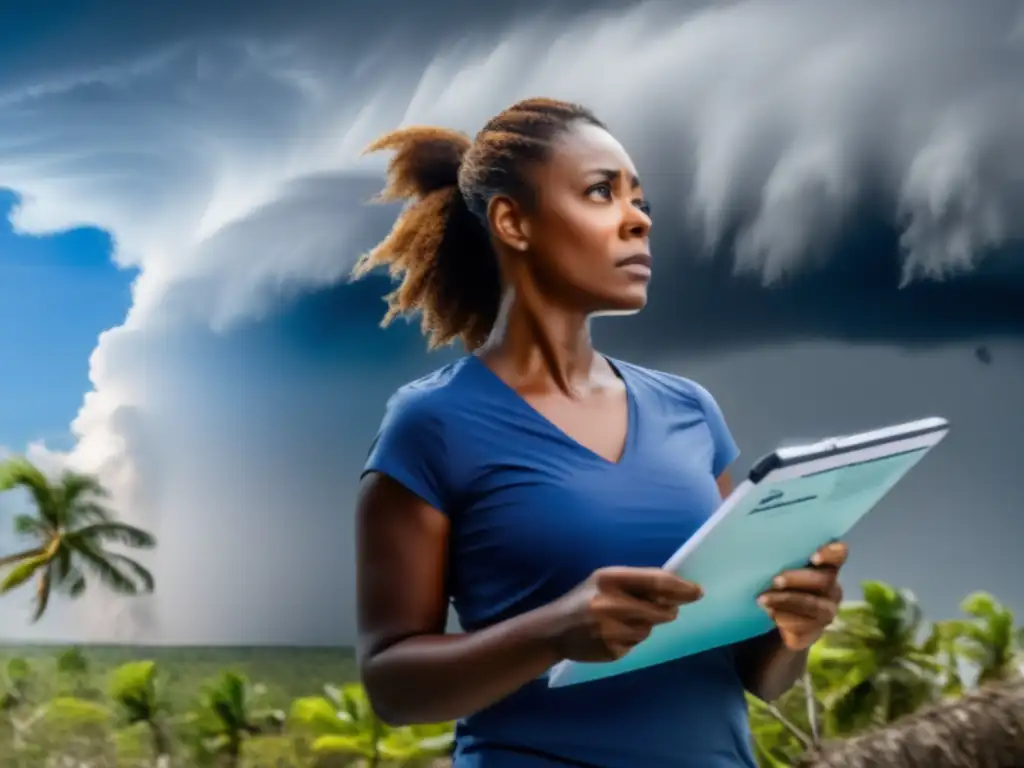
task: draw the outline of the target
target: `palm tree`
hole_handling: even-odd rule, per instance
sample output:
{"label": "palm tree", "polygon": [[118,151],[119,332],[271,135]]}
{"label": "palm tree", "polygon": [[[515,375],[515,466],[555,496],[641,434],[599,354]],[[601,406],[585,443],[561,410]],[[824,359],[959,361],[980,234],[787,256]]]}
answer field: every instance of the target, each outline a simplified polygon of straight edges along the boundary
{"label": "palm tree", "polygon": [[825,745],[818,753],[809,755],[798,764],[805,768],[867,768],[875,766],[890,766],[894,768],[973,768],[980,765],[995,768],[1015,768],[1024,765],[1024,679],[1009,683],[991,684],[969,692],[960,698],[933,705],[884,728],[838,743]]}
{"label": "palm tree", "polygon": [[1021,677],[1022,654],[1024,650],[1024,627],[1015,627],[1014,614],[986,592],[974,592],[961,603],[961,609],[969,618],[947,622],[957,655],[977,667],[978,682],[982,684],[1016,679]]}
{"label": "palm tree", "polygon": [[162,719],[166,711],[165,702],[160,694],[156,663],[149,660],[125,663],[112,672],[110,677],[109,694],[111,700],[118,709],[126,726],[143,724],[150,734],[154,755],[157,759],[170,754],[168,734]]}
{"label": "palm tree", "polygon": [[835,622],[811,651],[812,664],[822,677],[821,688],[824,692],[821,698],[825,722],[823,730],[831,736],[840,736],[860,731],[867,727],[885,725],[939,698],[942,667],[932,649],[918,640],[924,629],[922,612],[912,591],[896,589],[882,582],[870,581],[862,584],[864,600],[844,603]]}
{"label": "palm tree", "polygon": [[199,700],[199,708],[189,717],[197,759],[204,760],[209,756],[222,757],[231,768],[240,764],[243,745],[246,739],[263,733],[284,720],[284,713],[257,707],[266,690],[262,686],[253,684],[242,674],[226,670],[219,678],[207,684]]}
{"label": "palm tree", "polygon": [[938,670],[937,681],[941,698],[954,699],[963,694],[967,686],[963,676],[962,657],[960,651],[960,636],[962,631],[957,620],[934,622],[929,635],[921,647],[922,651],[933,656]]}
{"label": "palm tree", "polygon": [[32,547],[0,559],[0,567],[11,566],[11,570],[0,584],[0,595],[8,592],[36,578],[35,608],[32,621],[38,621],[46,611],[53,589],[74,598],[82,594],[87,585],[87,574],[95,575],[104,584],[119,594],[133,595],[154,590],[154,580],[150,572],[132,558],[107,549],[108,545],[121,545],[137,549],[149,549],[155,546],[155,538],[141,529],[116,520],[104,503],[109,494],[94,476],[65,470],[56,480],[52,480],[25,458],[19,456],[0,465],[0,492],[16,489],[27,490],[36,507],[36,515],[18,515],[14,522],[16,532],[32,541]]}

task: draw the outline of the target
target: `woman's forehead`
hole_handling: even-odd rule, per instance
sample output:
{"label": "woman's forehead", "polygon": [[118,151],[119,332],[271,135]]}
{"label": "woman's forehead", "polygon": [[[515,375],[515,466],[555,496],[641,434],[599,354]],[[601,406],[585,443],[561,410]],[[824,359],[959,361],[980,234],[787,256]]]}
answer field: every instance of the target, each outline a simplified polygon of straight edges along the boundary
{"label": "woman's forehead", "polygon": [[619,141],[609,132],[601,127],[586,123],[578,123],[569,130],[557,137],[552,147],[551,160],[552,171],[568,174],[581,175],[605,170],[620,171],[636,177],[635,166],[628,153]]}

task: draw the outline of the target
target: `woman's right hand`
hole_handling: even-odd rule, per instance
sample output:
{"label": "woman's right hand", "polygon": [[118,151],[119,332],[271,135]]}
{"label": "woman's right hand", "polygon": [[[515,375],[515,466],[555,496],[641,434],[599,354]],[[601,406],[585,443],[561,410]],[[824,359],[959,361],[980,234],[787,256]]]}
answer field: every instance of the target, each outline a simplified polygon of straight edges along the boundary
{"label": "woman's right hand", "polygon": [[585,662],[601,662],[619,659],[648,636],[654,626],[675,620],[679,606],[699,600],[703,594],[700,587],[662,569],[652,568],[607,567],[597,570],[585,581],[550,605],[554,622],[556,651],[561,658]]}

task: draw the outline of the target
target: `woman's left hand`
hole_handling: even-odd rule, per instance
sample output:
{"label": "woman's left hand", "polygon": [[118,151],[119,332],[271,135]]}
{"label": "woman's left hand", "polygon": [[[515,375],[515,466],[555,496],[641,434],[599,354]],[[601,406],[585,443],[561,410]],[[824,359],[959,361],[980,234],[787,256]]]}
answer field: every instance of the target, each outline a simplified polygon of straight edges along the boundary
{"label": "woman's left hand", "polygon": [[792,650],[805,650],[818,640],[835,617],[843,595],[837,574],[847,559],[847,547],[841,543],[833,543],[819,549],[812,558],[810,567],[783,572],[773,579],[773,588],[761,595],[757,601],[769,614],[774,621],[785,646]]}

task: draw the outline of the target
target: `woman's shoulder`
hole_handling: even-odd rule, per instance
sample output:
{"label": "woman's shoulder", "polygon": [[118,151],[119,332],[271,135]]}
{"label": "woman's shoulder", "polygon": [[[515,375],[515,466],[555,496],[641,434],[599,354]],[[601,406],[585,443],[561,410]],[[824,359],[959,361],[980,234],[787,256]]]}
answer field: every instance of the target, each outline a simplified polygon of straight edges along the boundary
{"label": "woman's shoulder", "polygon": [[386,409],[389,420],[400,419],[404,421],[435,421],[456,411],[472,385],[465,375],[466,358],[462,358],[406,383],[398,387],[388,399]]}
{"label": "woman's shoulder", "polygon": [[713,401],[713,397],[705,387],[695,380],[681,375],[639,365],[612,358],[612,363],[627,379],[627,384],[631,383],[658,396],[702,406],[709,401]]}

